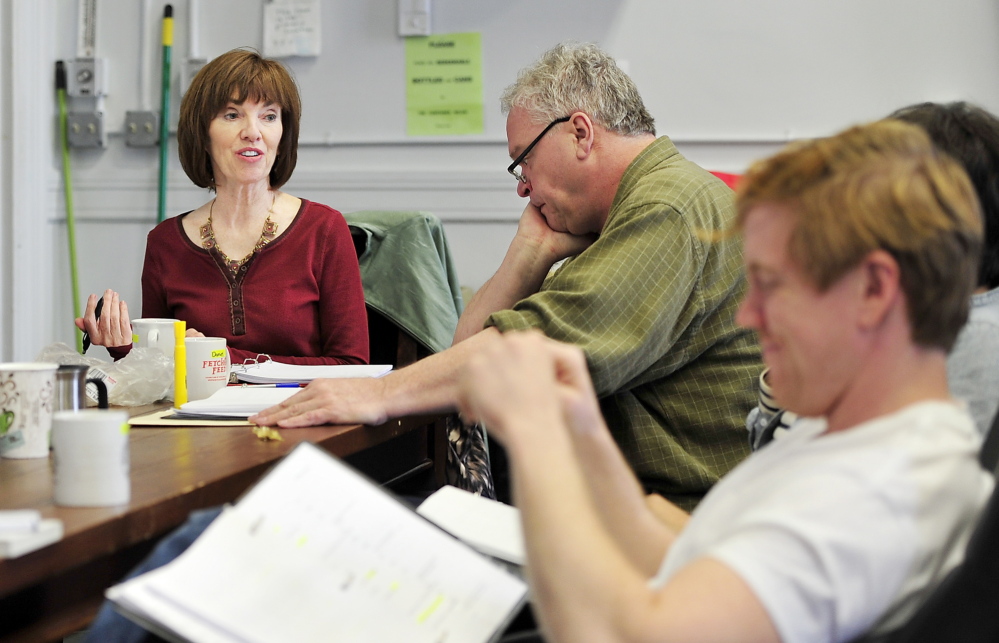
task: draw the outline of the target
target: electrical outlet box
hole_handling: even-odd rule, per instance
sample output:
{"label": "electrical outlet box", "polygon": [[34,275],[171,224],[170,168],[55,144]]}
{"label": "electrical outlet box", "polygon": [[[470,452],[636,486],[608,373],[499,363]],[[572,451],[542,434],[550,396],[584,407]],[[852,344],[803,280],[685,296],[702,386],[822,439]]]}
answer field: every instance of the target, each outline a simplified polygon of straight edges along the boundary
{"label": "electrical outlet box", "polygon": [[398,32],[400,36],[431,36],[431,0],[398,0]]}
{"label": "electrical outlet box", "polygon": [[106,58],[80,58],[65,62],[67,78],[67,95],[74,97],[93,97],[106,96],[108,92],[107,82],[108,74]]}
{"label": "electrical outlet box", "polygon": [[154,147],[158,145],[159,132],[158,117],[157,113],[150,111],[126,111],[124,134],[126,145],[134,147]]}
{"label": "electrical outlet box", "polygon": [[68,114],[67,133],[68,142],[71,147],[84,148],[106,148],[106,133],[104,125],[103,112],[74,112]]}
{"label": "electrical outlet box", "polygon": [[203,58],[189,58],[186,61],[181,74],[181,80],[180,95],[183,96],[187,91],[193,79],[197,74],[207,63],[207,59]]}

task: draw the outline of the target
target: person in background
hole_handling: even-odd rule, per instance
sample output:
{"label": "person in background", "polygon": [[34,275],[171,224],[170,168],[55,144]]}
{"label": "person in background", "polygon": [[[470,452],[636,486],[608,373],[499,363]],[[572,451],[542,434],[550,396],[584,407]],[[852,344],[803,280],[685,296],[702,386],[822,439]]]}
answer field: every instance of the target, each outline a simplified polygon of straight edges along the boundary
{"label": "person in background", "polygon": [[[142,277],[142,317],[178,318],[187,322],[189,336],[225,337],[233,364],[265,353],[277,361],[299,364],[366,364],[369,355],[367,318],[356,253],[347,224],[340,212],[281,191],[296,167],[301,101],[296,84],[284,66],[246,49],[235,49],[212,60],[195,76],[181,103],[177,137],[181,166],[197,186],[214,191],[215,197],[197,209],[162,222],[148,234]],[[129,352],[132,339],[128,308],[113,290],[107,290],[100,319],[96,319],[97,296],[90,294],[84,315],[74,321],[98,345],[106,346],[116,360]]]}
{"label": "person in background", "polygon": [[[978,284],[972,296],[969,318],[948,358],[948,376],[951,393],[958,399],[965,400],[982,436],[986,437],[999,408],[999,119],[983,109],[965,102],[944,104],[925,102],[898,109],[888,117],[918,125],[927,132],[935,145],[963,165],[976,191],[984,224],[984,245],[978,273]],[[793,425],[798,417],[784,410],[773,396],[764,373],[759,378],[759,404],[747,418],[751,446],[756,449],[782,434]]]}
{"label": "person in background", "polygon": [[936,146],[961,163],[975,187],[982,213],[984,228],[984,247],[978,271],[977,286],[971,298],[970,316],[948,359],[948,377],[951,390],[955,397],[965,400],[980,432],[986,435],[999,408],[999,118],[979,107],[963,102],[956,102],[948,104],[924,103],[909,106],[892,113],[890,117],[918,125],[926,131]]}
{"label": "person in background", "polygon": [[[377,380],[317,380],[286,403],[252,418],[256,423],[286,427],[349,422],[379,423],[396,416],[455,409],[459,370],[487,339],[508,331],[530,328],[583,349],[608,424],[645,487],[691,509],[716,480],[749,453],[741,423],[754,404],[753,381],[761,366],[759,348],[751,333],[736,327],[732,319],[746,283],[737,241],[710,242],[704,234],[729,228],[734,216],[732,191],[718,179],[682,156],[667,136],[656,137],[654,123],[633,82],[604,51],[591,44],[564,43],[553,48],[523,71],[502,97],[513,176],[518,194],[528,200],[515,236],[499,269],[471,300],[460,318],[452,347]],[[500,450],[489,448],[495,472],[504,470],[496,457]]]}
{"label": "person in background", "polygon": [[753,166],[739,185],[737,229],[742,233],[749,288],[738,312],[738,323],[757,332],[776,398],[804,418],[783,438],[752,455],[715,485],[688,519],[677,510],[668,525],[650,509],[600,413],[583,352],[535,334],[490,336],[469,360],[458,391],[461,413],[486,423],[511,455],[515,501],[521,512],[533,606],[547,640],[577,643],[616,641],[838,642],[888,632],[907,620],[930,590],[962,557],[967,539],[993,487],[993,476],[978,465],[979,436],[966,409],[948,393],[946,357],[967,317],[981,249],[981,223],[973,188],[958,164],[935,149],[925,133],[913,125],[887,120],[793,146]]}

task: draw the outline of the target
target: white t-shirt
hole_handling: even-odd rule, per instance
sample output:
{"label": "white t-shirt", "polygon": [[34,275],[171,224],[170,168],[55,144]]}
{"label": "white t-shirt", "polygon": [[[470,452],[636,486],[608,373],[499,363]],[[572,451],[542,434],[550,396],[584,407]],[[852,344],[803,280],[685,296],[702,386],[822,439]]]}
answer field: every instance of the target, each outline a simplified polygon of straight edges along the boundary
{"label": "white t-shirt", "polygon": [[693,513],[691,520],[667,554],[651,586],[660,588],[680,569],[701,556],[709,556],[724,563],[749,585],[768,613],[784,643],[848,641],[869,630],[886,631],[903,623],[925,596],[925,590],[961,560],[970,531],[993,486],[993,478],[976,462],[981,440],[969,415],[952,403],[921,402],[844,431],[825,435],[825,420],[801,419],[786,436],[753,454],[716,485]]}

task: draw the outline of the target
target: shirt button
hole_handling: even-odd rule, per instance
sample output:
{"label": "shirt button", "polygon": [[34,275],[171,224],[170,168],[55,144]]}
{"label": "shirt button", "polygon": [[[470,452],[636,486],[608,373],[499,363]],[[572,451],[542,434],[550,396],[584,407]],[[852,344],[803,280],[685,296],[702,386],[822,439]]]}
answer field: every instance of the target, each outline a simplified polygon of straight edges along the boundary
{"label": "shirt button", "polygon": [[233,303],[234,306],[239,306],[240,304],[241,303],[237,300],[234,300]]}
{"label": "shirt button", "polygon": [[241,323],[241,318],[238,317],[234,319],[237,324]]}

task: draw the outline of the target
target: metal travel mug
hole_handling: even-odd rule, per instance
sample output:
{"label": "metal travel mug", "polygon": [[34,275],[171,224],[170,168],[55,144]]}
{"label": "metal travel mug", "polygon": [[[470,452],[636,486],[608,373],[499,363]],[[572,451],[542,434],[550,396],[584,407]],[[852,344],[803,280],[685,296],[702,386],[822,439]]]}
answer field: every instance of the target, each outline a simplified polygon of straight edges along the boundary
{"label": "metal travel mug", "polygon": [[93,382],[98,389],[99,408],[108,409],[108,396],[106,384],[100,379],[86,377],[90,367],[82,364],[78,365],[68,364],[59,366],[56,375],[55,411],[78,411],[86,408],[86,385]]}

